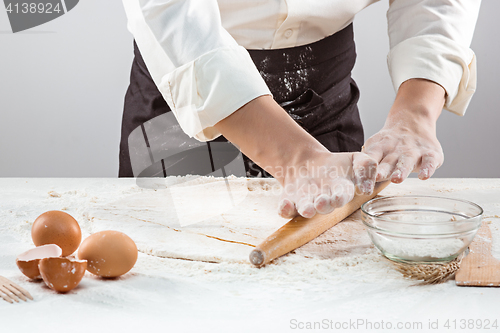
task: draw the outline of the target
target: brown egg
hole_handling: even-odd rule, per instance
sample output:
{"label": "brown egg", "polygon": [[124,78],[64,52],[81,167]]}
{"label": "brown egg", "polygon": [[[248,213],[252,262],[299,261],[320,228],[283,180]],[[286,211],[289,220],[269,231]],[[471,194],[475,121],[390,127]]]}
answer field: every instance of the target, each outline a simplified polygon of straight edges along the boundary
{"label": "brown egg", "polygon": [[49,211],[40,215],[33,224],[31,231],[33,241],[36,246],[48,244],[57,244],[62,250],[62,256],[66,256],[70,255],[76,251],[81,241],[81,230],[77,221],[70,215],[61,211]]}
{"label": "brown egg", "polygon": [[116,277],[127,273],[136,263],[138,255],[137,246],[131,238],[121,232],[108,230],[95,233],[90,236],[83,241],[78,251],[78,258],[88,260],[87,270],[96,275],[103,277]]}
{"label": "brown egg", "polygon": [[52,257],[61,257],[62,251],[60,247],[54,244],[48,244],[31,249],[19,255],[16,260],[16,263],[18,267],[24,275],[31,279],[41,279],[39,268],[39,261],[42,259]]}
{"label": "brown egg", "polygon": [[87,266],[87,262],[84,260],[80,260],[65,258],[45,258],[40,260],[39,267],[43,280],[48,287],[58,292],[67,292],[75,288],[81,281],[85,273]]}

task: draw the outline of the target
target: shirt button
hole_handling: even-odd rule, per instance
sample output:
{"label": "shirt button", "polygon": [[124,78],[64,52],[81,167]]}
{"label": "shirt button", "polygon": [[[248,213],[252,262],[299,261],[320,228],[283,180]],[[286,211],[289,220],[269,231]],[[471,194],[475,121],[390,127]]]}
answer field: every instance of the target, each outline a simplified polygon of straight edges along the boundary
{"label": "shirt button", "polygon": [[286,38],[290,38],[293,34],[293,30],[291,29],[289,29],[285,31],[284,35]]}

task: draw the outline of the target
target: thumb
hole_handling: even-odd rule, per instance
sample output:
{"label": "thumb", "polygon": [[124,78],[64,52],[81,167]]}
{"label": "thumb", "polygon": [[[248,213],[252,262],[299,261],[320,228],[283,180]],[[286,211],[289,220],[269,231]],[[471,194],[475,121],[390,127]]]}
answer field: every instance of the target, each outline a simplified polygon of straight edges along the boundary
{"label": "thumb", "polygon": [[373,191],[377,174],[377,161],[368,155],[361,152],[353,153],[353,182],[356,186],[361,194],[371,194]]}

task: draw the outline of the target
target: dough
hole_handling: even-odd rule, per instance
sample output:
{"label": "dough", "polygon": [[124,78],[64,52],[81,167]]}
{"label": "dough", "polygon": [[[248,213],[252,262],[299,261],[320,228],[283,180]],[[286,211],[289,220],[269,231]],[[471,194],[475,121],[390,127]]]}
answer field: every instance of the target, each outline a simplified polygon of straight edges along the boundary
{"label": "dough", "polygon": [[[220,177],[177,177],[176,183],[154,189],[145,189],[141,192],[127,195],[113,201],[105,202],[100,201],[89,212],[88,216],[91,221],[91,233],[111,229],[121,231],[130,236],[137,244],[139,251],[157,256],[211,262],[230,262],[249,263],[248,256],[252,249],[288,221],[277,214],[280,186],[274,179],[250,179],[229,177],[228,184]],[[330,258],[346,255],[362,254],[372,245],[358,218],[343,222],[296,251],[297,255],[307,257]],[[227,186],[231,189],[231,196],[228,195]]]}

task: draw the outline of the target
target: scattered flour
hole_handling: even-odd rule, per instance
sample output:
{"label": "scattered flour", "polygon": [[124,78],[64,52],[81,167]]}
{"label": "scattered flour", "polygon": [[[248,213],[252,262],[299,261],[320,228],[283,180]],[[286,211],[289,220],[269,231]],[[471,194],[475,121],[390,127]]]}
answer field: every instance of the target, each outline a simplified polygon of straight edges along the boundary
{"label": "scattered flour", "polygon": [[[149,191],[138,187],[132,179],[0,179],[0,273],[29,291],[34,296],[35,302],[12,304],[0,302],[3,332],[31,332],[35,321],[39,331],[66,332],[70,326],[73,333],[88,332],[93,326],[102,331],[156,331],[167,324],[171,331],[198,331],[201,326],[205,331],[230,332],[237,330],[243,332],[269,331],[276,332],[288,331],[291,318],[306,321],[317,319],[391,321],[421,322],[425,325],[440,318],[497,318],[498,288],[457,288],[453,281],[438,285],[410,287],[416,282],[404,279],[375,249],[361,223],[359,212],[304,246],[259,270],[248,263],[226,262],[214,263],[166,258],[140,253],[136,266],[124,276],[112,280],[102,279],[87,273],[78,287],[63,296],[39,283],[31,282],[20,273],[15,263],[15,256],[33,246],[30,234],[31,224],[37,216],[47,210],[64,208],[79,221],[84,237],[95,231],[98,223],[89,212],[98,205],[108,205],[110,217],[116,212],[109,204]],[[260,220],[256,228],[280,221],[270,221],[275,215],[274,197],[269,183],[257,181],[248,184],[249,194],[246,221]],[[465,182],[472,190],[449,192],[460,198],[477,202],[485,209],[485,215],[500,215],[499,194],[500,180],[480,180]],[[384,190],[383,195],[410,194],[430,195],[434,188],[453,189],[457,181],[448,179],[432,179],[424,182],[411,178],[400,185],[393,184]],[[499,255],[500,219],[492,218],[493,252]],[[231,235],[225,216],[211,221]],[[117,226],[134,222],[123,213],[115,216]],[[182,183],[182,179],[168,179],[157,187],[163,188]],[[129,212],[134,219],[143,214],[154,217],[153,208],[142,212]],[[83,312],[90,319],[87,325],[74,325]],[[137,225],[129,231],[133,239],[144,229]],[[479,189],[490,184],[497,186],[497,190],[484,193]],[[47,194],[51,188],[62,196],[54,197]],[[149,233],[150,242],[157,236]],[[230,213],[227,222],[235,216]],[[252,211],[258,216],[251,218]],[[156,230],[165,229],[163,224]]]}

